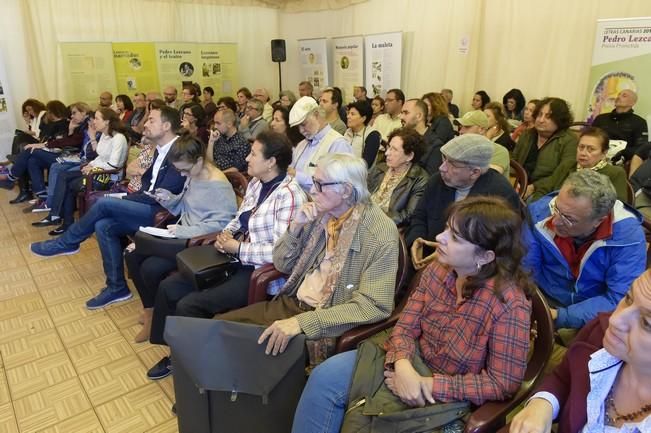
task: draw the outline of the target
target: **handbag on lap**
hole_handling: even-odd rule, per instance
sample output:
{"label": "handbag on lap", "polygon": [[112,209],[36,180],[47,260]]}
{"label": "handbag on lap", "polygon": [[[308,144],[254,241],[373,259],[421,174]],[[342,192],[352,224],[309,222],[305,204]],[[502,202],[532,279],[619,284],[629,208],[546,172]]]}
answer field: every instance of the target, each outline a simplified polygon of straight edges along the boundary
{"label": "handbag on lap", "polygon": [[187,279],[193,282],[195,290],[201,291],[216,286],[229,279],[237,270],[238,259],[229,255],[217,251],[213,245],[203,245],[185,249],[176,255],[177,265],[178,270]]}

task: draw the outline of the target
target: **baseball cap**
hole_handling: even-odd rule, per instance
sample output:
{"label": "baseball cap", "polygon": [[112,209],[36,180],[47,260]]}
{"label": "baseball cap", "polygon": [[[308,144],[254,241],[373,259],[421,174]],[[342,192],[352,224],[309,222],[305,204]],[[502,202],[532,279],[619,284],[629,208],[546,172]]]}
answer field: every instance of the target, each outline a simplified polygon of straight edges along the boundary
{"label": "baseball cap", "polygon": [[455,119],[454,122],[462,126],[478,126],[484,128],[488,128],[488,117],[483,111],[479,110],[474,110],[466,113],[463,117]]}

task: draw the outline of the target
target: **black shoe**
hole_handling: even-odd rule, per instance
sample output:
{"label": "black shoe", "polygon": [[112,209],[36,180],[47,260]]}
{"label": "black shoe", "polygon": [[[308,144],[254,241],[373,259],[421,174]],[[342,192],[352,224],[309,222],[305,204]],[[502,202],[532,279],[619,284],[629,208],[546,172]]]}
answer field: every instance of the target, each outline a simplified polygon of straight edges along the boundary
{"label": "black shoe", "polygon": [[61,218],[58,218],[54,219],[50,216],[48,216],[38,221],[32,223],[32,226],[39,227],[43,227],[56,225],[60,225],[61,223]]}
{"label": "black shoe", "polygon": [[47,233],[51,236],[57,236],[62,234],[66,232],[64,231],[67,231],[68,227],[65,227],[63,224]]}
{"label": "black shoe", "polygon": [[168,376],[172,373],[171,360],[169,356],[164,357],[154,366],[147,372],[147,377],[152,380],[158,380]]}
{"label": "black shoe", "polygon": [[17,204],[29,201],[33,198],[33,196],[31,192],[21,191],[18,196],[14,199],[9,201],[10,204]]}

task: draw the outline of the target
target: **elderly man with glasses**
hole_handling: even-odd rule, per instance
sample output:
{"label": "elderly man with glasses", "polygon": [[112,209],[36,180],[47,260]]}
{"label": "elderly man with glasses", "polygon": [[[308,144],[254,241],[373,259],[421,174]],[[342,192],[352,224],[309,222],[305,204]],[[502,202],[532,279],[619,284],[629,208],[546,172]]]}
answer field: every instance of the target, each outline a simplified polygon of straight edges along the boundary
{"label": "elderly man with glasses", "polygon": [[[618,200],[615,189],[608,177],[591,170],[580,170],[570,175],[563,184],[560,191],[549,194],[530,205],[531,225],[524,230],[524,240],[529,250],[524,263],[531,271],[535,281],[550,303],[552,316],[557,329],[578,329],[602,312],[611,312],[628,290],[631,284],[646,268],[646,242],[641,226],[642,218],[638,212]],[[574,333],[569,331],[560,333],[571,337]]]}
{"label": "elderly man with glasses", "polygon": [[493,143],[484,136],[470,133],[454,138],[441,147],[442,161],[438,172],[432,175],[418,204],[412,215],[410,224],[405,234],[407,245],[411,247],[411,261],[416,270],[423,268],[434,259],[434,251],[436,247],[435,237],[444,231],[447,218],[446,209],[452,203],[474,195],[485,195],[500,196],[506,199],[515,210],[520,209],[520,201],[518,195],[505,177],[490,167],[493,151]]}
{"label": "elderly man with glasses", "polygon": [[240,120],[239,127],[239,133],[246,139],[251,142],[254,141],[258,134],[269,129],[268,121],[263,118],[263,103],[255,99],[251,99],[246,103],[245,114]]}
{"label": "elderly man with glasses", "polygon": [[328,153],[353,153],[352,147],[345,138],[327,123],[325,109],[319,106],[315,100],[307,95],[297,101],[292,108],[289,115],[289,123],[291,127],[298,126],[299,132],[306,138],[297,144],[293,151],[293,158],[288,172],[296,178],[298,182],[305,191],[309,192],[313,184],[313,177],[319,160]]}

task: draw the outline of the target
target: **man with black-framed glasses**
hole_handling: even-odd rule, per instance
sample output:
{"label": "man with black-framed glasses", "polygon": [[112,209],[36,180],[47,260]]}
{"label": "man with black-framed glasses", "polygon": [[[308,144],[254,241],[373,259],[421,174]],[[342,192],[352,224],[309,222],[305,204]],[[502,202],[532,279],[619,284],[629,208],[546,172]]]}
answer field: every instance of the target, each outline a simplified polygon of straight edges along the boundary
{"label": "man with black-framed glasses", "polygon": [[[633,280],[643,272],[646,266],[646,242],[641,226],[642,218],[636,211],[618,200],[615,189],[608,177],[590,169],[584,169],[572,173],[565,181],[559,191],[547,195],[528,206],[532,222],[524,231],[525,244],[528,248],[525,264],[531,271],[535,281],[550,303],[552,316],[557,329],[579,329],[599,313],[612,311],[628,290]],[[570,331],[560,335],[573,335]]]}
{"label": "man with black-framed glasses", "polygon": [[493,153],[493,143],[485,137],[477,134],[465,134],[451,140],[441,148],[442,160],[438,173],[432,175],[407,228],[405,239],[411,250],[411,261],[416,270],[423,268],[433,259],[433,254],[436,247],[435,237],[444,230],[446,221],[446,209],[451,204],[472,195],[492,195],[504,197],[516,210],[520,210],[520,200],[512,185],[500,173],[489,167]]}

